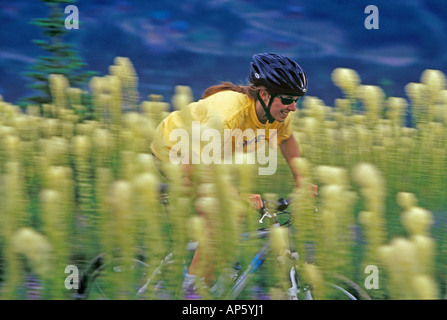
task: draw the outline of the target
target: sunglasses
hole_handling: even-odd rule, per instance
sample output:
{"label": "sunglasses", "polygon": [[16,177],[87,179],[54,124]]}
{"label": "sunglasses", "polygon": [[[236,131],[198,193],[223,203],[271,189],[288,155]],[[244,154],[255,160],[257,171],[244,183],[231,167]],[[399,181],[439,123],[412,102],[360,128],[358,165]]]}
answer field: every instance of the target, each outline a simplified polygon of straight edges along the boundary
{"label": "sunglasses", "polygon": [[291,97],[284,97],[280,95],[275,95],[281,99],[281,103],[284,105],[289,105],[293,103],[295,103],[301,98],[299,97],[295,99],[289,98]]}

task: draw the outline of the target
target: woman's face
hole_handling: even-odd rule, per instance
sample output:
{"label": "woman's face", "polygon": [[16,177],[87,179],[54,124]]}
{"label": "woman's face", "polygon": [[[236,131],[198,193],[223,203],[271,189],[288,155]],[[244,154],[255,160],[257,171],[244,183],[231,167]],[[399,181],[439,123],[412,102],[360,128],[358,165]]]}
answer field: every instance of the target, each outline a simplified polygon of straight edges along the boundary
{"label": "woman's face", "polygon": [[[290,112],[296,111],[296,103],[300,96],[282,95],[276,95],[270,107],[270,112],[272,116],[276,121],[280,122],[284,122]],[[265,91],[264,89],[261,93],[261,97],[266,105],[268,105],[269,101],[272,96]]]}

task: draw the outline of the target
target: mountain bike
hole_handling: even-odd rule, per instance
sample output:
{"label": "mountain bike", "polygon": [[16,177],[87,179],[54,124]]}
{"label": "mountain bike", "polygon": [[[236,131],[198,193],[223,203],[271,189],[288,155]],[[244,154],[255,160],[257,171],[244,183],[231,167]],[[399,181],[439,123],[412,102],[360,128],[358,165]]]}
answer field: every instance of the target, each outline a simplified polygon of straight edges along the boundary
{"label": "mountain bike", "polygon": [[[170,252],[162,259],[158,265],[152,266],[147,263],[144,248],[139,248],[135,257],[130,259],[120,257],[116,252],[100,254],[91,260],[80,279],[76,299],[109,299],[114,296],[107,292],[109,278],[103,277],[106,272],[114,274],[133,274],[126,279],[132,279],[133,283],[129,285],[130,290],[126,294],[126,299],[178,299],[180,295],[170,292],[166,287],[164,279],[170,276],[170,267],[173,263],[176,256],[175,252]],[[210,288],[205,288],[208,295],[203,296],[207,299],[226,299],[231,300],[238,299],[267,258],[272,252],[270,234],[274,228],[286,228],[290,230],[294,220],[291,212],[287,211],[290,201],[280,197],[276,202],[275,206],[265,204],[263,208],[259,210],[260,216],[259,223],[264,224],[265,220],[269,220],[269,225],[240,235],[240,241],[246,241],[253,239],[265,239],[263,245],[247,265],[243,271],[240,263],[236,262],[225,272],[220,275],[214,285]],[[298,272],[298,253],[290,246],[285,260],[282,256],[282,263],[287,263],[289,286],[281,297],[285,299],[298,300],[314,300],[313,289],[313,284],[302,281]],[[336,300],[342,299],[346,300],[369,299],[365,291],[352,280],[339,276],[340,283],[324,283],[326,292],[330,291],[328,298]],[[193,252],[197,247],[197,242],[190,241],[187,245],[186,251]],[[188,299],[193,298],[184,292],[180,299]]]}

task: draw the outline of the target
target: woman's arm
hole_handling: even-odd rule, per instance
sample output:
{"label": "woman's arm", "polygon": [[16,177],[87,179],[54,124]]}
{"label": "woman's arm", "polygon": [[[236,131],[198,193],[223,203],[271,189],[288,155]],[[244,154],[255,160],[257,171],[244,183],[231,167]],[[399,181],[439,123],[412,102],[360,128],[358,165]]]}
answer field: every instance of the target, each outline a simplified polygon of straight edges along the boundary
{"label": "woman's arm", "polygon": [[299,189],[300,185],[299,184],[300,177],[299,173],[296,168],[295,169],[292,165],[292,159],[300,157],[300,154],[297,142],[292,133],[288,139],[282,141],[279,146],[282,154],[287,162],[292,172],[296,185]]}
{"label": "woman's arm", "polygon": [[[292,172],[296,186],[299,188],[300,186],[300,175],[297,169],[292,164],[292,159],[301,157],[299,152],[298,143],[292,134],[288,139],[284,140],[280,143],[280,149]],[[316,195],[318,190],[318,186],[312,184],[310,185],[312,196]]]}

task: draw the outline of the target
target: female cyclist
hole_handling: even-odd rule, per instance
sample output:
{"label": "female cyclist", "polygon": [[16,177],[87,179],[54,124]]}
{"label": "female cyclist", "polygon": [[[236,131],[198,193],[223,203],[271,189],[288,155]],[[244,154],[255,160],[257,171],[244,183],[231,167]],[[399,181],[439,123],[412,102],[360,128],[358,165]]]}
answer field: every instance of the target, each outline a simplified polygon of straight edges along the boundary
{"label": "female cyclist", "polygon": [[[290,113],[296,111],[296,102],[307,93],[308,87],[306,75],[300,66],[294,61],[282,55],[269,53],[260,53],[252,56],[249,78],[250,82],[248,86],[241,86],[227,82],[213,86],[205,90],[202,99],[187,106],[185,110],[173,112],[161,122],[157,129],[151,148],[153,155],[159,160],[169,162],[174,147],[178,146],[177,142],[170,139],[170,135],[174,130],[184,127],[185,111],[189,121],[196,121],[205,126],[212,119],[220,119],[222,129],[235,130],[239,129],[243,132],[262,132],[262,137],[257,136],[252,139],[246,137],[244,141],[244,152],[249,148],[248,144],[253,143],[255,151],[262,143],[270,143],[275,140],[280,149],[292,172],[296,186],[300,188],[300,174],[292,165],[292,159],[300,156],[298,144],[292,133]],[[195,274],[200,254],[200,247],[194,257],[188,273],[190,277]],[[252,195],[251,198],[256,209],[262,208],[263,204],[260,195]],[[183,164],[190,170],[191,159],[184,159]],[[317,186],[311,184],[311,194],[316,194]],[[205,274],[205,280],[208,284],[213,280]],[[234,144],[231,149],[236,150]],[[235,143],[233,138],[230,143]]]}

